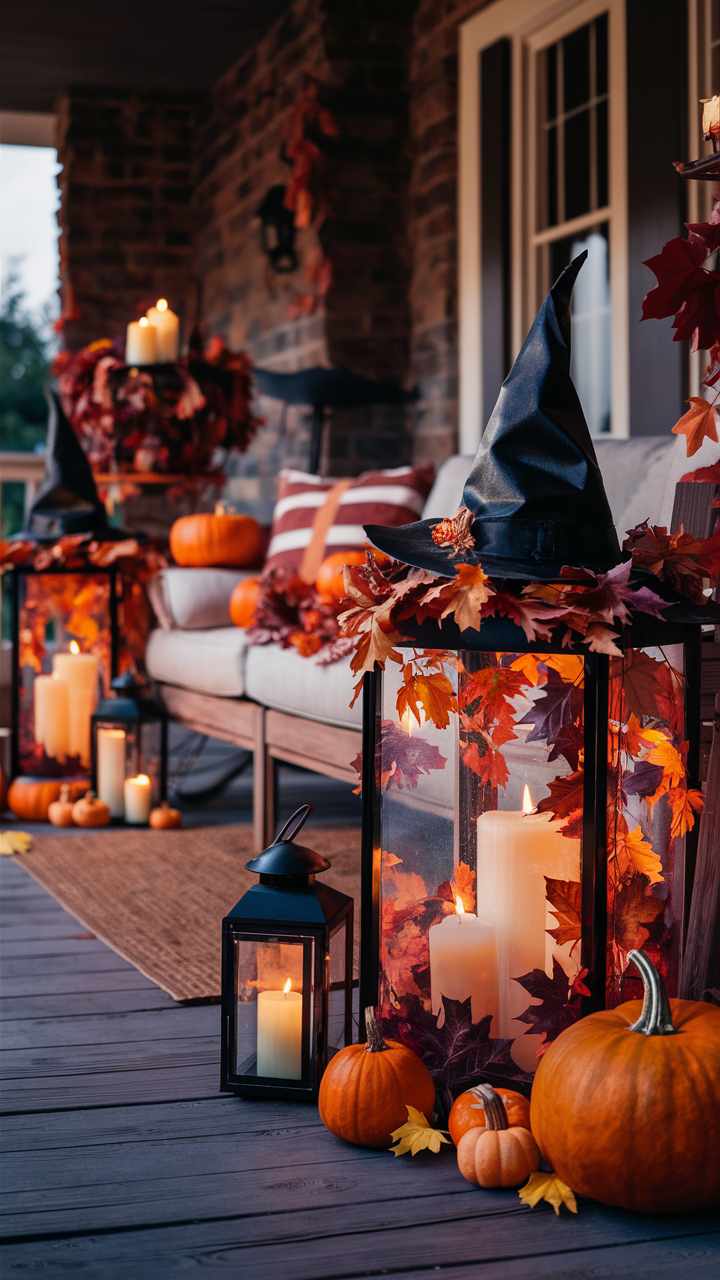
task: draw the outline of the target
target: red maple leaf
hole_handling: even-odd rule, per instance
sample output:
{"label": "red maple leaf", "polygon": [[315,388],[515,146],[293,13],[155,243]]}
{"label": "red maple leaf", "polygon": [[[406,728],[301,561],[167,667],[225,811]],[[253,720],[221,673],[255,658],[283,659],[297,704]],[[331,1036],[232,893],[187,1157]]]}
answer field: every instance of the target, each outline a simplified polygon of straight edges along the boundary
{"label": "red maple leaf", "polygon": [[717,413],[714,407],[703,398],[692,396],[687,401],[691,406],[687,413],[680,419],[672,429],[673,434],[682,434],[686,436],[686,446],[687,456],[690,457],[697,452],[706,438],[718,442],[717,425]]}
{"label": "red maple leaf", "polygon": [[581,838],[582,832],[584,770],[579,770],[570,774],[556,778],[549,785],[551,794],[540,801],[537,806],[537,812],[549,812],[554,820],[566,820],[561,830],[562,834],[571,838]]}
{"label": "red maple leaf", "polygon": [[480,778],[483,783],[501,787],[505,787],[510,776],[506,762],[501,752],[495,750],[487,743],[485,753],[481,755],[477,742],[472,742],[465,749],[462,756],[463,763],[468,767]]}
{"label": "red maple leaf", "polygon": [[718,340],[720,327],[718,300],[718,288],[720,276],[717,272],[704,270],[702,264],[708,256],[707,244],[697,228],[703,224],[696,224],[688,239],[677,237],[666,243],[660,254],[644,262],[656,276],[659,284],[644,297],[642,319],[674,316],[675,340],[692,339],[693,350],[708,349]]}

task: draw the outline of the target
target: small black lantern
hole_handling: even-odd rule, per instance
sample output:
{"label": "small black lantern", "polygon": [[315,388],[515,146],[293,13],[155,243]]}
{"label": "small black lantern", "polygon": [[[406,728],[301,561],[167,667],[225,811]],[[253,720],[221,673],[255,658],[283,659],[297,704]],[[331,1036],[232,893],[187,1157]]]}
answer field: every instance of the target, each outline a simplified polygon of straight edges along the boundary
{"label": "small black lantern", "polygon": [[167,796],[167,719],[164,709],[148,695],[146,683],[134,672],[127,672],[112,681],[113,696],[102,699],[92,719],[92,782],[99,799],[109,805],[112,821],[123,821],[129,825],[146,825],[152,808],[158,806]]}
{"label": "small black lantern", "polygon": [[278,273],[291,273],[297,269],[297,259],[295,251],[295,213],[285,205],[286,186],[276,185],[270,188],[256,212],[262,223],[262,237],[263,249],[266,254],[274,271]]}
{"label": "small black lantern", "polygon": [[315,850],[294,843],[294,839],[313,808],[308,804],[297,809],[269,848],[245,865],[261,878],[242,898],[223,921],[221,1090],[242,1096],[310,1100],[317,1098],[321,1077],[332,1052],[351,1041],[353,966],[353,899],[314,879],[331,864]]}

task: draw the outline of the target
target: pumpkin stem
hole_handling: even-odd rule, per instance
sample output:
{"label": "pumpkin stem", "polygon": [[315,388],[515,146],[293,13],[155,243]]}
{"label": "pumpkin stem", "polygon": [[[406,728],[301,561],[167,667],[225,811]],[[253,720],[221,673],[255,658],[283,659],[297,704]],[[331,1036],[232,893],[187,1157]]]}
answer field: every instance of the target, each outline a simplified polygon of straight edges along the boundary
{"label": "pumpkin stem", "polygon": [[485,1126],[487,1130],[503,1130],[508,1129],[509,1125],[504,1103],[496,1091],[490,1085],[482,1084],[472,1088],[470,1091],[481,1103],[485,1113]]}
{"label": "pumpkin stem", "polygon": [[364,1011],[367,1036],[366,1052],[375,1053],[386,1051],[389,1047],[382,1038],[377,1022],[375,1010],[372,1006],[367,1006]]}
{"label": "pumpkin stem", "polygon": [[640,972],[644,989],[643,1006],[639,1019],[628,1029],[648,1036],[675,1034],[676,1030],[673,1024],[668,996],[663,980],[650,959],[644,952],[633,950],[628,953],[628,960],[633,961]]}
{"label": "pumpkin stem", "polygon": [[65,804],[70,802],[70,789],[68,785],[62,785],[59,798],[60,802]]}

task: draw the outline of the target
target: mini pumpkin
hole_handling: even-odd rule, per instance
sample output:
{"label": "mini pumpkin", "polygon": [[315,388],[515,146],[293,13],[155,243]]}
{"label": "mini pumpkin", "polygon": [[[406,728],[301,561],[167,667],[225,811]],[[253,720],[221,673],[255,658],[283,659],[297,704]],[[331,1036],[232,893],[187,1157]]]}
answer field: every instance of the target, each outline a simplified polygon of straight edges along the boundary
{"label": "mini pumpkin", "polygon": [[366,554],[364,550],[352,550],[350,551],[333,553],[322,562],[318,571],[315,585],[317,591],[324,603],[335,604],[346,596],[343,571],[344,565],[364,565],[366,561]]}
{"label": "mini pumpkin", "polygon": [[263,538],[259,524],[251,516],[227,513],[223,503],[216,505],[215,514],[199,513],[182,517],[175,521],[170,532],[170,549],[177,564],[182,566],[246,568],[258,563],[262,552]]}
{"label": "mini pumpkin", "polygon": [[64,827],[68,827],[73,825],[72,810],[73,812],[74,802],[71,798],[69,785],[62,785],[59,798],[51,803],[48,808],[48,818],[52,825]]}
{"label": "mini pumpkin", "polygon": [[368,1038],[367,1043],[346,1046],[331,1059],[321,1081],[318,1105],[322,1122],[335,1135],[355,1144],[380,1149],[390,1148],[392,1132],[407,1122],[407,1105],[414,1107],[431,1120],[435,1102],[435,1087],[427,1068],[415,1053],[396,1041],[385,1041],[381,1036],[373,1008],[365,1008],[365,1019]]}
{"label": "mini pumpkin", "polygon": [[531,1127],[542,1153],[559,1177],[578,1193],[620,1208],[657,1213],[684,1212],[717,1204],[720,1197],[720,1008],[709,1003],[669,999],[662,979],[645,953],[633,950],[627,954],[641,972],[645,999],[626,1002],[614,1009],[590,1014],[562,1032],[540,1060],[532,1090]]}
{"label": "mini pumpkin", "polygon": [[50,804],[59,799],[62,785],[68,786],[71,800],[75,800],[87,790],[87,780],[64,783],[59,779],[47,779],[19,776],[13,780],[8,791],[7,803],[11,811],[18,817],[28,821],[47,821]]}
{"label": "mini pumpkin", "polygon": [[457,1148],[458,1168],[463,1177],[475,1185],[485,1188],[514,1187],[527,1179],[540,1166],[540,1152],[531,1132],[526,1128],[519,1126],[509,1126],[505,1108],[497,1092],[488,1085],[478,1085],[476,1089],[483,1102],[486,1126],[469,1128],[461,1137]]}
{"label": "mini pumpkin", "polygon": [[109,806],[98,799],[93,791],[87,791],[83,797],[75,802],[72,808],[72,819],[75,825],[88,828],[105,826],[109,824],[111,816]]}
{"label": "mini pumpkin", "polygon": [[244,628],[252,625],[260,591],[260,580],[256,578],[248,578],[238,583],[232,593],[229,607],[231,620],[235,626]]}
{"label": "mini pumpkin", "polygon": [[[485,1103],[478,1085],[459,1095],[453,1104],[448,1121],[448,1129],[453,1142],[457,1146],[463,1135],[472,1128],[482,1128],[486,1127]],[[530,1101],[518,1092],[508,1089],[498,1089],[496,1092],[504,1106],[509,1126],[530,1129]]]}
{"label": "mini pumpkin", "polygon": [[149,824],[151,828],[158,829],[173,829],[182,827],[182,814],[180,810],[170,807],[167,801],[163,801],[160,806],[150,811]]}

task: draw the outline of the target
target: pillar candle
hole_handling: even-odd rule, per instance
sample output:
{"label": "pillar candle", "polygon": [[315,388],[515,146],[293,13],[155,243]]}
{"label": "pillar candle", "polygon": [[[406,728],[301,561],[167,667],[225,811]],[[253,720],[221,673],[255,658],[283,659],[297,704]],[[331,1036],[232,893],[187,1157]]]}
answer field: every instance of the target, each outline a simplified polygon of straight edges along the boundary
{"label": "pillar candle", "polygon": [[257,1005],[257,1075],[262,1076],[289,1079],[302,1079],[302,993],[289,990],[290,983],[289,979],[283,991],[259,991]]}
{"label": "pillar candle", "polygon": [[148,365],[157,363],[157,331],[154,326],[149,323],[147,317],[142,317],[139,321],[129,323],[126,332],[125,363],[129,365]]}
{"label": "pillar candle", "polygon": [[112,818],[124,818],[125,810],[124,785],[125,781],[126,736],[124,730],[99,727],[97,731],[97,786],[98,798],[109,806]]}
{"label": "pillar candle", "polygon": [[53,673],[67,681],[69,692],[69,755],[78,756],[84,768],[90,768],[91,756],[90,734],[91,728],[91,717],[97,706],[99,665],[96,655],[80,653],[75,642],[77,652],[58,653],[53,656]]}
{"label": "pillar candle", "polygon": [[126,824],[135,825],[144,825],[148,823],[151,807],[151,783],[149,777],[145,775],[138,775],[137,777],[126,779],[124,783],[124,816]]}
{"label": "pillar candle", "polygon": [[37,675],[33,683],[35,722],[35,740],[41,746],[48,757],[52,757],[64,764],[69,752],[69,726],[70,722],[68,681],[63,678],[53,675]]}
{"label": "pillar candle", "polygon": [[179,351],[179,317],[169,308],[166,299],[159,299],[155,307],[150,308],[146,314],[149,324],[156,328],[157,362],[173,362],[178,359]]}
{"label": "pillar candle", "polygon": [[488,1014],[492,1014],[491,1036],[498,1036],[498,990],[495,930],[481,922],[477,915],[463,912],[461,900],[456,899],[457,914],[449,914],[428,930],[430,965],[432,1012],[441,1015],[439,1026],[445,1021],[441,997],[463,1001],[471,997],[472,1022],[478,1022]]}
{"label": "pillar candle", "polygon": [[500,1008],[498,1036],[515,1040],[511,1053],[516,1063],[527,1070],[535,1070],[537,1037],[525,1035],[527,1025],[517,1020],[531,1002],[531,996],[515,980],[535,968],[552,973],[552,947],[545,930],[557,923],[547,912],[545,876],[565,880],[580,881],[580,840],[563,836],[560,830],[561,824],[550,819],[549,814],[532,812],[532,802],[526,787],[525,811],[487,811],[478,819],[477,898],[478,910],[496,928]]}

